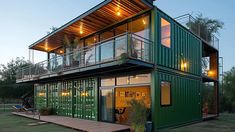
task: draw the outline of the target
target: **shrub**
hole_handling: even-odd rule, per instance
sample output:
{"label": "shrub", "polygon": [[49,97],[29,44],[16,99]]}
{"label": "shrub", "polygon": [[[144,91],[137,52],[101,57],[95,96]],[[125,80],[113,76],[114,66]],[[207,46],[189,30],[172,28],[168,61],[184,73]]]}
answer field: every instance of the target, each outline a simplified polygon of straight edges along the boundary
{"label": "shrub", "polygon": [[48,107],[43,107],[39,109],[39,113],[42,115],[52,115],[53,113],[53,109]]}
{"label": "shrub", "polygon": [[131,110],[129,115],[129,119],[135,132],[144,132],[145,126],[145,122],[146,124],[148,114],[146,105],[145,104],[143,100],[138,100],[133,99],[127,103],[130,105]]}

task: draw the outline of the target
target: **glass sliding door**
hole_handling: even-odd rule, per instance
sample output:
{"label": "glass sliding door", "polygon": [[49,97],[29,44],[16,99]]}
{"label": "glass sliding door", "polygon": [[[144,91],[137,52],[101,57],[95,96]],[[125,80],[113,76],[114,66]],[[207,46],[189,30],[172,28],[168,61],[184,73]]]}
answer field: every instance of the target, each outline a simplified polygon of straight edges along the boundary
{"label": "glass sliding door", "polygon": [[102,121],[113,122],[114,122],[114,101],[113,92],[113,88],[104,88],[106,89],[101,89],[100,92],[100,105],[101,119]]}

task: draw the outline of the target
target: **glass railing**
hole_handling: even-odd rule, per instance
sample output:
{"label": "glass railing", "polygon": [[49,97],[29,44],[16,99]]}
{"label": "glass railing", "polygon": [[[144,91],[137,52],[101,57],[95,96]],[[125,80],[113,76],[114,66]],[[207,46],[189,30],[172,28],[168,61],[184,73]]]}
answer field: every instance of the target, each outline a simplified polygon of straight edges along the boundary
{"label": "glass railing", "polygon": [[60,74],[65,71],[73,69],[81,68],[90,66],[109,62],[129,58],[138,60],[149,63],[153,63],[152,55],[153,51],[153,43],[149,40],[137,35],[130,33],[125,33],[108,39],[74,51],[60,56],[55,57],[50,59],[30,66],[24,67],[17,72],[17,80],[34,80],[40,77],[40,76],[47,75],[55,73]]}
{"label": "glass railing", "polygon": [[175,18],[175,20],[188,29],[203,40],[212,46],[216,49],[219,49],[219,40],[214,34],[210,33],[208,29],[202,28],[195,18],[191,15],[190,14],[186,14]]}

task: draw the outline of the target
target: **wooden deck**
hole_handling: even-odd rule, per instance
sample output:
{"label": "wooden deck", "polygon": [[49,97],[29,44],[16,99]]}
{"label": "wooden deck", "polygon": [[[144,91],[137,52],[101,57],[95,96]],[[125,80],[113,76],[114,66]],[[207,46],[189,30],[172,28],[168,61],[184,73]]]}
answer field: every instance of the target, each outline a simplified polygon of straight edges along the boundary
{"label": "wooden deck", "polygon": [[209,114],[207,115],[203,115],[203,119],[204,121],[214,119],[219,116],[215,114]]}
{"label": "wooden deck", "polygon": [[[65,117],[61,116],[40,116],[40,121],[48,122],[51,123],[74,129],[76,130],[90,132],[120,132],[124,131],[126,132],[130,130],[130,126],[116,124],[100,122],[96,121],[84,120],[76,118]],[[29,118],[39,120],[39,116],[37,115],[35,116],[31,114],[26,114],[23,112],[12,112],[12,114]]]}

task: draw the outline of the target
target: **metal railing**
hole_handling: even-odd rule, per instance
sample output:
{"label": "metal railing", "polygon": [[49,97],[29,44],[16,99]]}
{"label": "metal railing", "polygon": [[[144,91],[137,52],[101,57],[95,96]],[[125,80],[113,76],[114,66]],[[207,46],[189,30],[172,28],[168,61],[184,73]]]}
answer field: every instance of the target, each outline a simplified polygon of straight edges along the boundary
{"label": "metal railing", "polygon": [[212,46],[216,49],[219,49],[219,39],[213,34],[211,34],[207,28],[201,27],[200,23],[198,23],[196,19],[191,15],[190,14],[186,14],[175,18],[175,20],[185,27],[191,31],[196,35],[206,42]]}
{"label": "metal railing", "polygon": [[36,64],[27,66],[17,71],[17,81],[30,80],[34,80],[43,75],[46,75],[56,73],[60,74],[61,72],[73,69],[81,68],[99,64],[124,58],[131,58],[150,63],[152,63],[153,43],[149,40],[135,34],[131,33],[126,33],[119,35],[97,43],[91,45],[77,50],[73,50],[72,52],[64,54]]}

